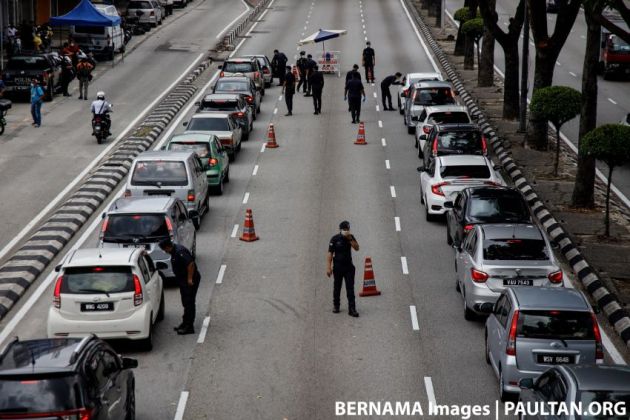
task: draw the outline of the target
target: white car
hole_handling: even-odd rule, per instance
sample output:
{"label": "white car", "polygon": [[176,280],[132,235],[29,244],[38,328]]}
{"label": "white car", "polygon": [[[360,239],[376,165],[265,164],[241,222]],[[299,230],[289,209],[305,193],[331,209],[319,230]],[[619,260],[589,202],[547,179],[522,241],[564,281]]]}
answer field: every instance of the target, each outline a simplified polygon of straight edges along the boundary
{"label": "white car", "polygon": [[155,323],[164,317],[164,303],[163,280],[144,248],[92,248],[75,250],[68,254],[60,265],[54,269],[59,272],[54,289],[53,304],[49,311],[47,325],[48,338],[73,337],[83,337],[93,333],[104,339],[127,339],[137,341],[144,350],[152,349],[152,330]]}
{"label": "white car", "polygon": [[437,215],[443,215],[447,209],[443,206],[446,201],[453,201],[457,193],[465,188],[483,185],[505,185],[501,177],[497,174],[491,161],[486,156],[470,155],[448,155],[437,157],[431,160],[427,168],[421,167],[417,168],[421,172],[420,181],[420,188],[421,202],[425,207],[425,214],[428,221],[432,220]]}
{"label": "white car", "polygon": [[[416,126],[415,137],[415,148],[420,147],[420,151],[423,149],[426,141],[426,137],[429,133],[433,125],[438,124],[465,124],[472,123],[471,118],[465,106],[455,105],[442,105],[438,106],[429,106],[424,109],[420,115]],[[425,138],[420,138],[422,134]]]}
{"label": "white car", "polygon": [[630,126],[630,114],[629,112],[626,116],[621,119],[620,124],[628,126]]}
{"label": "white car", "polygon": [[415,83],[421,81],[426,81],[431,80],[438,81],[442,81],[443,79],[440,73],[434,72],[430,73],[407,73],[403,78],[403,84],[399,87],[398,98],[398,107],[400,114],[404,114],[404,105],[406,100],[406,96],[408,93],[411,86]]}

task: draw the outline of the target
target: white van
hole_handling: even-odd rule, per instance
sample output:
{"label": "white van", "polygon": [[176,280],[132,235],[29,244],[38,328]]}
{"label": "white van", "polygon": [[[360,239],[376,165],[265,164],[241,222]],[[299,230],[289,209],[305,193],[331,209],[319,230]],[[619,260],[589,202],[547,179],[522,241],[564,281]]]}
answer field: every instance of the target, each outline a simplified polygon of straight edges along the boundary
{"label": "white van", "polygon": [[[124,48],[124,34],[120,25],[110,27],[80,26],[71,26],[71,35],[84,52],[90,51],[97,55],[106,57],[108,59],[113,59],[115,52],[121,52]],[[107,4],[93,4],[103,14],[109,16],[120,16],[115,6]]]}

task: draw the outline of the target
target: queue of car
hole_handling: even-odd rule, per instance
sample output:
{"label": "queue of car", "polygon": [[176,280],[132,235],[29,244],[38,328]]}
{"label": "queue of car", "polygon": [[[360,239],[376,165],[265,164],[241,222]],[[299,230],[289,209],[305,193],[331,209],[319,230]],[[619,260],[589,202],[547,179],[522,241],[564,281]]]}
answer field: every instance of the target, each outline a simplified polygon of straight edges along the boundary
{"label": "queue of car", "polygon": [[414,134],[414,142],[420,161],[420,200],[428,222],[440,217],[446,220],[446,242],[454,249],[455,289],[461,295],[464,319],[468,321],[480,320],[485,315],[485,359],[498,379],[499,396],[502,401],[519,397],[521,401],[557,402],[602,401],[604,395],[616,401],[630,402],[630,369],[624,366],[605,366],[601,334],[594,310],[581,292],[565,286],[563,272],[554,254],[557,244],[549,240],[533,217],[526,201],[518,190],[508,186],[488,155],[487,139],[464,107],[457,103],[457,93],[448,82],[433,74],[407,73],[399,92],[399,109],[409,134]]}

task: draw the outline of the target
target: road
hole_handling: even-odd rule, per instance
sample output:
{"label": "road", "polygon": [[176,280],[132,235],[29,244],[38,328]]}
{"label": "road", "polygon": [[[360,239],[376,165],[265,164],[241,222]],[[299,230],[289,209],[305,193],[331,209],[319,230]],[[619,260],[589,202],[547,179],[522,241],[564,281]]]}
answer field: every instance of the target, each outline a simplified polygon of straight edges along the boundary
{"label": "road", "polygon": [[[156,331],[153,351],[140,354],[123,345],[123,352],[140,360],[136,375],[138,419],[333,419],[336,401],[417,401],[426,412],[429,403],[488,405],[494,409],[498,397],[496,380],[483,359],[483,323],[464,321],[461,296],[456,292],[452,250],[446,245],[444,224],[425,222],[419,200],[418,160],[399,113],[382,111],[376,86],[366,86],[367,101],[362,105],[368,146],[354,146],[358,126],[352,125],[343,97],[343,80],[329,74],[325,80],[322,114],[314,117],[311,99],[296,95],[293,117],[282,116],[286,111],[278,86],[268,89],[254,131],[231,168],[231,180],[223,197],[214,197],[197,237],[197,259],[203,279],[197,298],[197,335],[177,336],[171,328],[180,322],[181,310],[177,289],[166,290],[166,318]],[[294,58],[297,40],[321,27],[348,29],[347,36],[330,42],[328,48],[342,51],[344,69],[358,61],[366,36],[371,39],[377,55],[376,79],[397,72],[434,70],[399,1],[359,0],[276,0],[241,44],[235,54],[268,53],[277,48]],[[357,270],[356,292],[361,288],[364,256],[372,257],[380,297],[358,298],[359,318],[349,317],[343,296],[341,314],[332,314],[332,281],[325,276],[325,259],[329,238],[343,219],[349,220],[362,249],[353,256]],[[23,299],[25,317],[16,320],[16,332],[23,338],[45,336],[45,320],[53,292],[49,286],[39,298],[34,294],[31,303]],[[233,235],[235,224],[240,232],[246,208],[252,208],[259,242],[243,243]],[[95,246],[97,239],[98,219],[81,236],[75,246]],[[263,148],[267,123],[274,122],[279,149]],[[181,122],[191,114],[189,109],[176,121],[168,134],[182,130]],[[416,53],[410,54],[398,46],[404,44]],[[308,46],[307,51],[316,52],[320,46]],[[209,328],[204,333],[203,322],[209,319]]]}

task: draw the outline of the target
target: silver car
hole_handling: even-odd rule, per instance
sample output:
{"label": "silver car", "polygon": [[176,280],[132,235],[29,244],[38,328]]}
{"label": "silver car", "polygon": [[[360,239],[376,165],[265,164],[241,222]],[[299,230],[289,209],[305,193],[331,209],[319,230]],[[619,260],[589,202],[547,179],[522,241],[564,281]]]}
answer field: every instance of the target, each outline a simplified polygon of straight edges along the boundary
{"label": "silver car", "polygon": [[490,310],[487,303],[483,310],[490,313],[485,326],[485,351],[486,361],[490,364],[499,380],[499,392],[502,401],[512,397],[520,391],[519,382],[525,378],[535,378],[554,365],[587,364],[603,363],[603,350],[599,327],[595,316],[586,298],[578,290],[566,288],[546,288],[515,287],[506,289]]}
{"label": "silver car", "polygon": [[264,79],[265,87],[270,87],[272,82],[271,62],[266,55],[262,54],[256,54],[252,55],[243,55],[243,57],[256,58],[259,64],[259,68],[260,68]]}
{"label": "silver car", "polygon": [[398,95],[398,106],[400,114],[404,114],[404,109],[407,96],[412,85],[418,82],[425,81],[439,81],[443,80],[441,74],[436,72],[430,73],[408,73],[403,77],[402,84],[399,88]]}
{"label": "silver car", "polygon": [[121,198],[115,201],[103,215],[103,221],[99,238],[99,247],[110,248],[127,248],[131,247],[144,248],[152,258],[157,268],[165,277],[170,278],[174,276],[170,260],[170,255],[164,252],[158,245],[162,239],[169,238],[176,244],[184,246],[195,256],[196,250],[196,235],[194,223],[181,200],[171,197],[134,197],[130,198]]}
{"label": "silver car", "polygon": [[435,124],[468,124],[472,122],[466,107],[459,105],[441,105],[439,106],[427,106],[420,114],[417,121],[415,133],[415,147],[423,150],[428,135]]}
{"label": "silver car", "polygon": [[480,308],[482,304],[495,302],[503,290],[511,286],[536,287],[563,287],[563,274],[554,256],[549,242],[536,225],[532,224],[481,224],[475,226],[468,234],[462,244],[455,249],[456,287],[463,297],[465,319],[470,320],[474,319],[476,314],[481,312]]}
{"label": "silver car", "polygon": [[264,96],[265,90],[265,85],[261,68],[257,59],[253,57],[234,57],[226,60],[224,62],[220,67],[221,70],[220,77],[242,76],[246,76],[254,82],[256,89],[260,91],[262,97]]}
{"label": "silver car", "polygon": [[153,27],[155,27],[162,24],[163,17],[162,8],[156,0],[132,0],[128,3],[127,10],[127,16],[137,16],[139,24],[147,24]]}
{"label": "silver car", "polygon": [[252,107],[254,121],[256,118],[256,114],[261,112],[261,94],[251,79],[245,76],[234,76],[230,77],[220,77],[213,88],[212,93],[239,94],[243,94],[249,106]]}
{"label": "silver car", "polygon": [[243,129],[237,121],[228,113],[198,113],[193,115],[189,121],[183,123],[186,127],[186,131],[192,131],[203,132],[215,135],[219,140],[221,144],[226,150],[231,162],[235,160],[237,152],[241,150],[241,143],[243,135]]}
{"label": "silver car", "polygon": [[207,94],[198,104],[197,113],[201,112],[208,113],[212,112],[217,113],[230,113],[235,120],[239,123],[243,131],[243,141],[249,140],[249,135],[253,129],[253,124],[255,112],[247,103],[243,94]]}
{"label": "silver car", "polygon": [[409,92],[407,100],[405,103],[404,116],[404,122],[408,129],[408,134],[414,134],[421,113],[427,106],[446,105],[453,105],[457,103],[454,98],[456,94],[450,82],[442,81],[426,81],[413,84]]}

